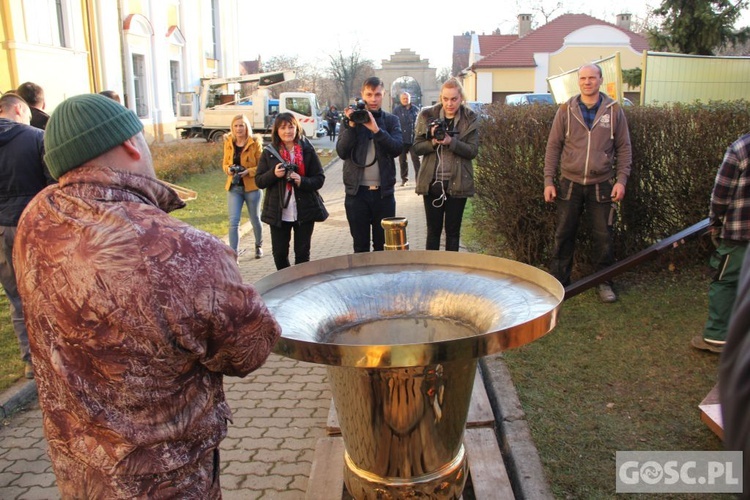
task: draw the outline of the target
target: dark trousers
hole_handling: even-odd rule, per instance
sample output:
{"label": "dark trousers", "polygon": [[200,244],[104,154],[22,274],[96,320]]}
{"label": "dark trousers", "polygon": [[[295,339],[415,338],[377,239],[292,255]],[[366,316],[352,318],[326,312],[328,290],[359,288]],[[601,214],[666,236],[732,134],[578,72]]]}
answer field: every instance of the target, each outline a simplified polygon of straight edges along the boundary
{"label": "dark trousers", "polygon": [[272,252],[275,265],[278,270],[285,268],[290,267],[289,253],[292,230],[294,233],[294,242],[295,264],[299,264],[310,260],[311,240],[314,228],[314,222],[292,222],[282,221],[281,227],[270,225]]}
{"label": "dark trousers", "polygon": [[393,194],[381,198],[381,189],[371,190],[361,185],[356,195],[345,195],[345,208],[350,230],[353,240],[353,249],[355,253],[370,251],[370,241],[372,241],[372,247],[374,251],[383,251],[385,240],[384,231],[381,225],[382,218],[395,217],[395,198]]}
{"label": "dark trousers", "polygon": [[17,287],[16,275],[14,269],[12,257],[15,237],[17,230],[17,226],[0,226],[0,283],[4,290],[10,306],[10,316],[14,331],[18,340],[22,360],[27,362],[30,361],[30,353],[28,336],[25,324],[22,306],[22,302]]}
{"label": "dark trousers", "polygon": [[428,193],[423,198],[425,208],[427,232],[426,245],[426,250],[440,250],[440,240],[443,229],[445,226],[445,250],[450,251],[458,251],[459,249],[461,227],[463,214],[467,199],[449,196],[441,202],[439,198]]}
{"label": "dark trousers", "polygon": [[420,166],[420,160],[419,156],[411,149],[412,145],[411,143],[404,143],[402,151],[399,156],[400,174],[402,181],[408,180],[408,168],[407,155],[410,154],[412,162],[414,166],[414,179],[417,179],[418,173]]}
{"label": "dark trousers", "polygon": [[590,222],[594,243],[592,259],[595,265],[596,271],[606,268],[614,263],[612,238],[612,226],[615,207],[611,200],[611,194],[612,184],[608,181],[599,184],[587,185],[578,184],[563,178],[557,198],[557,226],[552,260],[550,264],[550,273],[565,286],[569,285],[572,268],[576,236],[582,215],[585,211]]}

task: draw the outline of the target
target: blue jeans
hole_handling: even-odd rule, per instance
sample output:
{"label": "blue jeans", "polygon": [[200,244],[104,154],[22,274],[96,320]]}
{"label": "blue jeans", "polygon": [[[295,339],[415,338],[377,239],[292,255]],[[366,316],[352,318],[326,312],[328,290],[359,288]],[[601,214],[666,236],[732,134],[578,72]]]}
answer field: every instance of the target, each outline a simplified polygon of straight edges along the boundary
{"label": "blue jeans", "polygon": [[239,226],[243,204],[247,204],[248,213],[254,234],[256,247],[261,247],[263,242],[262,229],[260,218],[260,213],[262,190],[257,190],[245,192],[243,186],[231,186],[227,194],[229,218],[229,245],[236,253],[238,252],[239,236]]}
{"label": "blue jeans", "polygon": [[594,241],[592,260],[597,271],[608,267],[614,263],[612,236],[612,227],[615,207],[611,200],[612,183],[608,181],[602,183],[590,185],[582,185],[563,178],[557,195],[557,215],[558,219],[552,260],[550,264],[550,273],[565,286],[569,285],[572,268],[576,236],[583,211],[585,211],[590,222]]}
{"label": "blue jeans", "polygon": [[23,314],[21,298],[17,289],[16,275],[14,269],[12,257],[15,236],[17,230],[16,226],[0,226],[0,281],[10,304],[10,314],[14,331],[18,340],[22,360],[28,362],[30,358],[29,342]]}
{"label": "blue jeans", "polygon": [[345,208],[350,230],[353,240],[353,249],[355,253],[370,251],[370,238],[372,238],[372,246],[374,251],[383,251],[385,240],[384,231],[381,225],[382,218],[395,217],[395,198],[393,194],[383,197],[380,190],[369,190],[361,185],[356,195],[345,195]]}

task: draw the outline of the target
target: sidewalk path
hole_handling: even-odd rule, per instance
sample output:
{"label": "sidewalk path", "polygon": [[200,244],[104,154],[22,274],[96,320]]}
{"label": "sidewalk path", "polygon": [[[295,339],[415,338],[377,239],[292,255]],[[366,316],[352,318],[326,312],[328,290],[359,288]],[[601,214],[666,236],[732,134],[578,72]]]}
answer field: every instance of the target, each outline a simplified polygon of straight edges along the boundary
{"label": "sidewalk path", "polygon": [[[324,437],[330,400],[325,367],[271,355],[265,365],[244,379],[225,377],[225,392],[234,416],[227,437],[221,444],[222,482],[223,497],[228,500],[279,499],[299,500],[304,497],[317,438]],[[0,496],[3,500],[20,499],[60,499],[46,451],[47,446],[43,436],[41,411],[34,398],[24,410],[14,415],[0,430]],[[326,182],[321,192],[331,216],[326,222],[316,224],[312,245],[312,260],[347,254],[353,251],[343,204],[342,162],[338,159],[326,169]],[[414,184],[412,180],[407,186],[396,188],[397,215],[408,219],[407,234],[411,249],[424,249],[425,239],[424,210],[421,197],[414,193]],[[241,248],[247,249],[240,258],[240,267],[245,282],[253,282],[275,271],[272,257],[268,226],[264,225],[264,258],[254,259],[254,242],[248,237],[241,239]]]}

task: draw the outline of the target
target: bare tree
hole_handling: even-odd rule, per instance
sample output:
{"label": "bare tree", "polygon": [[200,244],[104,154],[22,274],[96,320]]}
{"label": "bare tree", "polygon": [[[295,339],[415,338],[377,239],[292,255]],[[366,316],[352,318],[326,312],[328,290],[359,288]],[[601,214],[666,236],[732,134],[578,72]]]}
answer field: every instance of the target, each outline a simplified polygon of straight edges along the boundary
{"label": "bare tree", "polygon": [[306,91],[315,92],[316,79],[318,78],[317,70],[309,64],[300,62],[297,56],[276,56],[271,58],[263,64],[263,71],[267,72],[292,70],[296,72],[296,79],[292,81],[286,82],[273,86],[271,92],[277,97],[281,92],[294,91]]}
{"label": "bare tree", "polygon": [[562,2],[557,2],[555,3],[539,1],[532,9],[533,12],[541,15],[544,20],[543,24],[547,24],[555,14],[557,11],[561,10],[563,6]]}
{"label": "bare tree", "polygon": [[436,79],[438,84],[438,86],[440,86],[451,77],[451,72],[450,68],[446,67],[443,67],[438,70],[436,75]]}
{"label": "bare tree", "polygon": [[346,55],[340,50],[334,55],[329,55],[330,63],[328,70],[333,81],[335,81],[341,91],[344,102],[348,102],[355,96],[358,89],[358,85],[372,72],[373,65],[372,61],[362,58],[359,47],[355,46],[350,54]]}

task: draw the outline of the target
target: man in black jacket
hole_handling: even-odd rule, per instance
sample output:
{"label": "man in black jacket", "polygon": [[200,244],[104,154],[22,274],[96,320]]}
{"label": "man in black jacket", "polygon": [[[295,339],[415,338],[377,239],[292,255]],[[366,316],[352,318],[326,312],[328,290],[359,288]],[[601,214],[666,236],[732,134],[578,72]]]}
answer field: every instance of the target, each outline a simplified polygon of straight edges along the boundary
{"label": "man in black jacket", "polygon": [[30,126],[43,130],[45,129],[50,116],[44,111],[45,107],[45,97],[42,87],[32,82],[25,82],[19,86],[15,92],[27,103],[31,111],[31,119]]}
{"label": "man in black jacket", "polygon": [[33,378],[27,331],[25,326],[21,300],[17,290],[12,254],[18,221],[22,212],[31,199],[47,185],[54,182],[44,163],[43,131],[30,126],[31,112],[26,102],[19,95],[7,93],[0,97],[0,280],[9,302],[13,327],[18,340],[22,358],[25,364],[25,374],[27,378]]}
{"label": "man in black jacket", "polygon": [[406,184],[408,180],[408,165],[407,156],[410,154],[414,169],[414,179],[417,179],[420,166],[420,159],[418,154],[411,149],[415,141],[415,127],[417,118],[419,114],[419,109],[411,103],[411,95],[404,91],[400,97],[401,104],[393,110],[393,114],[399,118],[400,124],[402,130],[403,148],[399,158],[400,170],[402,186]]}
{"label": "man in black jacket", "polygon": [[343,179],[346,194],[345,207],[353,242],[354,252],[370,252],[370,241],[375,252],[383,250],[385,241],[384,232],[381,226],[382,219],[395,216],[395,205],[394,188],[396,181],[396,170],[394,158],[402,152],[402,134],[399,121],[397,117],[381,109],[384,92],[384,85],[381,79],[372,76],[364,82],[361,92],[364,103],[364,109],[345,108],[344,113],[348,119],[345,123],[336,146],[338,156],[344,160]]}

